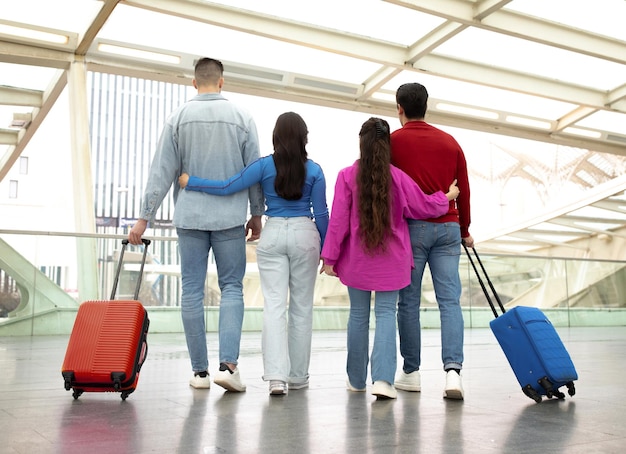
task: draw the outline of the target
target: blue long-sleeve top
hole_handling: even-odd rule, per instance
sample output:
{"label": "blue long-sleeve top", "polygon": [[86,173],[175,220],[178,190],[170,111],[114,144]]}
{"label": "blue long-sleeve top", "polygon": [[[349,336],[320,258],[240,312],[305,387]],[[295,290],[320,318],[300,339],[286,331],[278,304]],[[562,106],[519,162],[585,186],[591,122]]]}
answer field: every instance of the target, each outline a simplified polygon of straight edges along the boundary
{"label": "blue long-sleeve top", "polygon": [[214,195],[229,195],[244,190],[257,183],[261,183],[265,199],[266,208],[265,215],[272,217],[296,217],[305,216],[314,219],[321,238],[321,243],[323,247],[329,220],[329,214],[326,199],[326,184],[323,172],[320,165],[309,159],[306,163],[306,176],[301,198],[297,200],[287,200],[277,195],[274,185],[276,170],[272,155],[258,159],[227,180],[212,180],[191,176],[185,190],[198,191]]}

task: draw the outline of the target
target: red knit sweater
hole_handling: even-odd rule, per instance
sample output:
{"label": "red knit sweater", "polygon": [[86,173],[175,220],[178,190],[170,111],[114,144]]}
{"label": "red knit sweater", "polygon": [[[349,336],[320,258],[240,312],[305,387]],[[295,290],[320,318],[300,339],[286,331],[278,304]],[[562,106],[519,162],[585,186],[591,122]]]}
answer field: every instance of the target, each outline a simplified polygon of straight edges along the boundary
{"label": "red knit sweater", "polygon": [[392,163],[410,176],[427,195],[440,190],[446,193],[453,180],[457,178],[457,184],[460,190],[459,196],[456,201],[451,201],[447,215],[426,221],[438,223],[451,222],[459,222],[462,239],[469,236],[469,226],[471,221],[470,210],[470,190],[465,156],[458,142],[449,134],[423,121],[408,121],[402,128],[395,131],[391,134],[391,143]]}

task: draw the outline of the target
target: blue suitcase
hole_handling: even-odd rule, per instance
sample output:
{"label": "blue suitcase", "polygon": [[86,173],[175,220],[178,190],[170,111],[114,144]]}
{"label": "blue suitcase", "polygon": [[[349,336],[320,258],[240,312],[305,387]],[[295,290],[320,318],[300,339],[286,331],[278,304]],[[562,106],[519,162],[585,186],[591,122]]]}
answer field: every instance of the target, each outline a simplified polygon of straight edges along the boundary
{"label": "blue suitcase", "polygon": [[506,312],[490,322],[490,326],[511,366],[524,393],[537,402],[541,402],[543,394],[549,398],[556,397],[562,400],[565,396],[558,388],[566,386],[571,397],[575,394],[574,381],[578,379],[577,373],[573,363],[555,328],[540,309],[533,307],[518,306]]}
{"label": "blue suitcase", "polygon": [[482,264],[476,250],[472,249],[502,313],[498,313],[493,303],[468,250],[464,247],[495,317],[490,323],[490,327],[504,352],[524,393],[538,403],[542,401],[542,396],[564,399],[566,395],[558,389],[566,385],[570,397],[575,394],[574,381],[579,378],[570,356],[553,325],[540,309],[533,307],[518,306],[506,311]]}

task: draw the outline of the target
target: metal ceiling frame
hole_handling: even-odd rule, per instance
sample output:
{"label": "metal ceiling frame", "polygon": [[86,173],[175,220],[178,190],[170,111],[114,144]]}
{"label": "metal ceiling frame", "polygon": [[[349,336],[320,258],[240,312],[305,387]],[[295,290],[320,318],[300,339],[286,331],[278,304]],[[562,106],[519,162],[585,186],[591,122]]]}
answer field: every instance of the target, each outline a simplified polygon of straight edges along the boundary
{"label": "metal ceiling frame", "polygon": [[[90,70],[177,83],[191,80],[195,55],[176,52],[181,64],[176,65],[107,54],[98,50],[101,43],[128,45],[104,40],[98,37],[99,32],[119,4],[208,24],[214,26],[376,63],[380,67],[365,80],[349,83],[248,65],[244,62],[225,62],[229,91],[348,110],[390,116],[396,115],[393,93],[382,90],[383,86],[401,72],[407,70],[569,103],[576,107],[560,118],[526,117],[549,124],[548,130],[509,123],[506,118],[517,113],[478,108],[493,114],[491,119],[437,109],[438,99],[430,99],[428,121],[437,124],[534,140],[626,156],[626,135],[602,130],[598,139],[566,133],[565,129],[595,112],[603,110],[626,114],[626,83],[609,91],[600,90],[470,61],[459,60],[437,54],[437,47],[466,29],[472,27],[626,65],[626,42],[505,9],[510,0],[437,0],[384,0],[388,3],[445,19],[443,24],[408,46],[222,5],[198,0],[103,0],[101,9],[86,30],[80,34],[23,24],[16,25],[67,35],[67,44],[52,44],[0,34],[0,62],[48,67],[60,70],[46,91],[26,90],[16,87],[0,87],[0,105],[33,106],[31,124],[22,129],[0,129],[0,144],[8,145],[8,151],[0,159],[0,181],[5,177],[67,83],[67,71],[73,62],[84,62]],[[615,206],[610,199],[593,201],[598,206]],[[143,51],[164,52],[159,49],[140,47]]]}

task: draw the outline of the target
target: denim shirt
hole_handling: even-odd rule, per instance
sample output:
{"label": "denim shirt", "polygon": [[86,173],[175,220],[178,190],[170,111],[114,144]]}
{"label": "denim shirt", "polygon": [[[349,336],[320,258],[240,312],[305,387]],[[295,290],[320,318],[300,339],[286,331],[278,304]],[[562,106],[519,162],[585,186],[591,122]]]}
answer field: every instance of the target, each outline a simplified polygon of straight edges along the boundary
{"label": "denim shirt", "polygon": [[262,215],[264,211],[264,199],[260,184],[255,184],[245,191],[226,196],[213,196],[191,191],[181,191],[177,179],[183,172],[209,179],[226,179],[260,157],[259,142],[255,123],[250,114],[230,102],[219,93],[197,94],[169,116],[163,129],[150,170],[142,202],[141,219],[153,220],[157,210],[173,183],[175,209],[173,223],[178,228],[201,230],[223,230],[242,225],[246,222],[249,199],[251,215]]}

